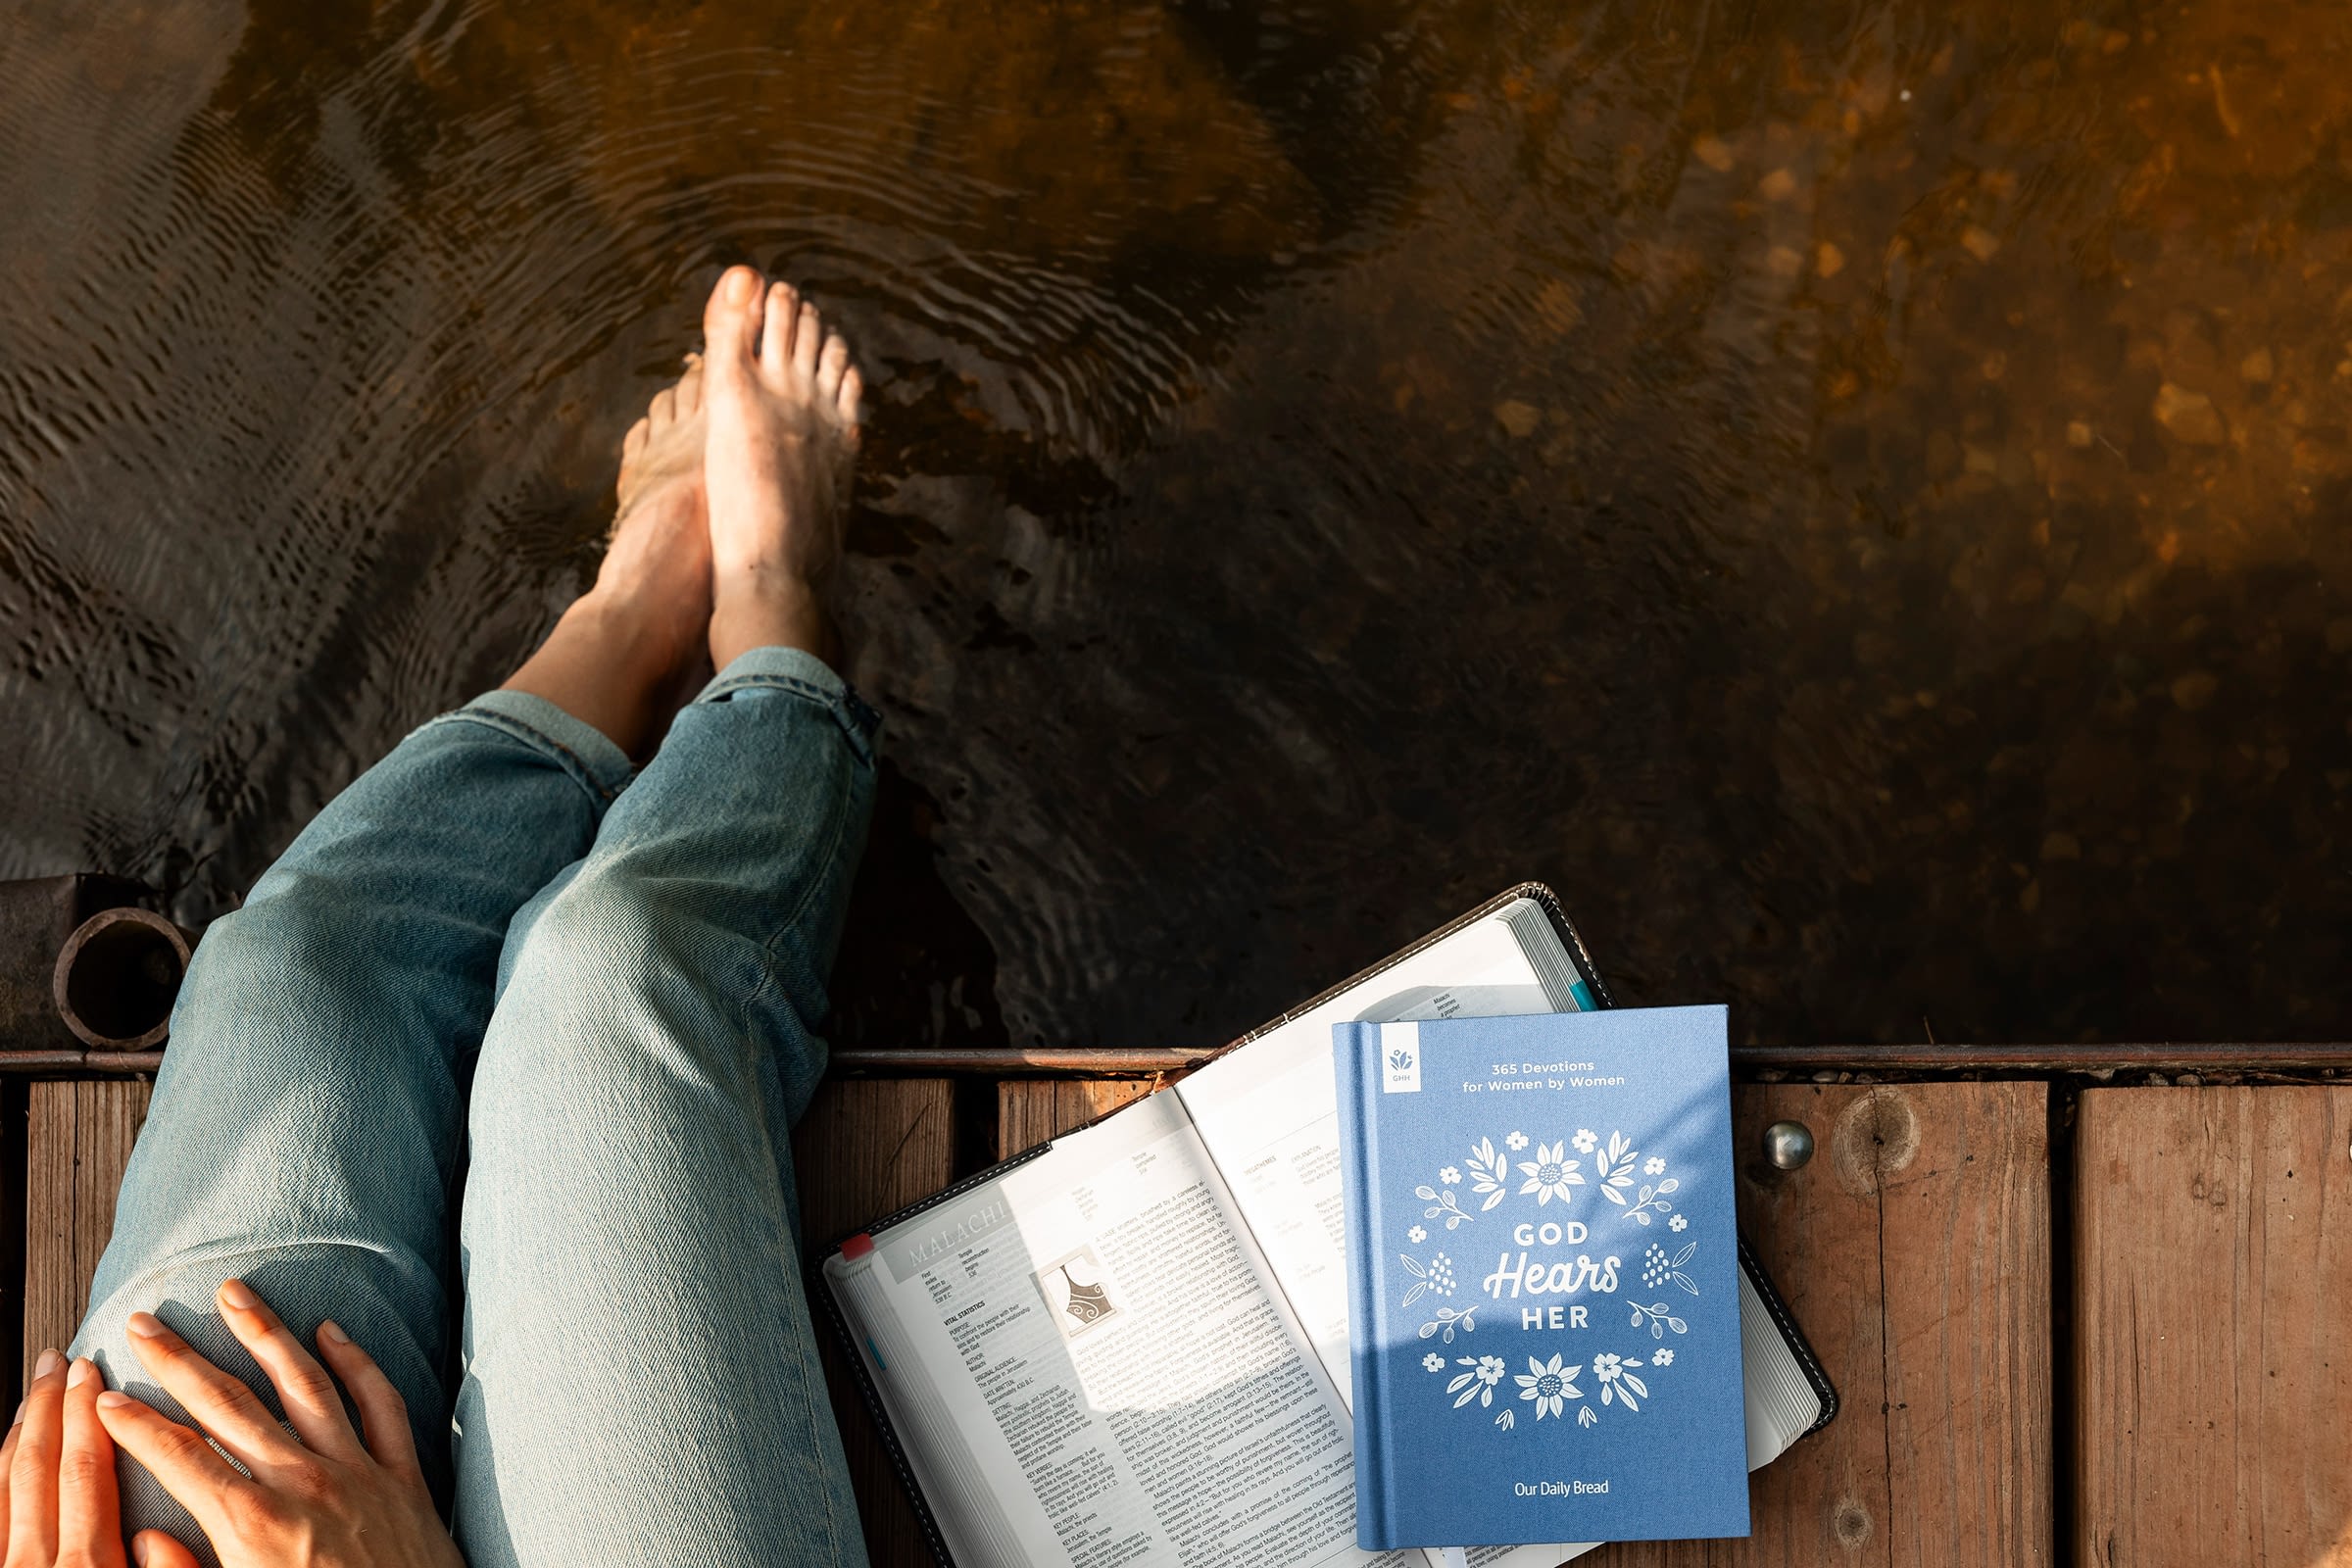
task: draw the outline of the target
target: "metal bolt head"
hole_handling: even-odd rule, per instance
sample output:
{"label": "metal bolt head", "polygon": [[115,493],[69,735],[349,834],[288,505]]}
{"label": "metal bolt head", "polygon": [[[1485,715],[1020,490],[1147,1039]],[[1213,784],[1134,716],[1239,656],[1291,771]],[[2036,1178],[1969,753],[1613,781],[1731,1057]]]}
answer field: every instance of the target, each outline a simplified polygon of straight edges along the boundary
{"label": "metal bolt head", "polygon": [[1773,1123],[1765,1131],[1763,1137],[1766,1156],[1774,1166],[1786,1171],[1793,1171],[1807,1164],[1815,1151],[1815,1140],[1809,1129],[1800,1122],[1785,1120]]}

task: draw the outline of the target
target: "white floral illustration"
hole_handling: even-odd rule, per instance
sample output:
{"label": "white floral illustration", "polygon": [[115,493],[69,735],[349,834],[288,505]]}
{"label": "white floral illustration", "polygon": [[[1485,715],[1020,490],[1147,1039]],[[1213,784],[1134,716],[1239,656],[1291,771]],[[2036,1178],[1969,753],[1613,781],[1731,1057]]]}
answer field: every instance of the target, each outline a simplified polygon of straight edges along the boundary
{"label": "white floral illustration", "polygon": [[1674,1214],[1669,1221],[1669,1228],[1673,1231],[1678,1233],[1686,1230],[1689,1222],[1683,1214]]}
{"label": "white floral illustration", "polygon": [[1639,1411],[1638,1398],[1649,1397],[1645,1383],[1630,1369],[1642,1367],[1644,1363],[1637,1358],[1625,1358],[1609,1352],[1601,1352],[1593,1358],[1592,1372],[1600,1387],[1600,1402],[1605,1405],[1613,1401],[1632,1411]]}
{"label": "white floral illustration", "polygon": [[1529,1140],[1523,1132],[1514,1130],[1505,1139],[1506,1148],[1515,1152],[1523,1150],[1527,1147]]}
{"label": "white floral illustration", "polygon": [[1409,1228],[1407,1235],[1410,1242],[1416,1245],[1426,1242],[1428,1233],[1424,1227],[1417,1224]]}
{"label": "white floral illustration", "polygon": [[1595,1423],[1597,1417],[1592,1407],[1589,1404],[1580,1406],[1578,1418],[1580,1426],[1590,1427]]}
{"label": "white floral illustration", "polygon": [[1496,1152],[1491,1139],[1483,1139],[1467,1152],[1464,1163],[1470,1168],[1473,1195],[1485,1195],[1480,1211],[1490,1210],[1501,1202],[1506,1195],[1507,1161]]}
{"label": "white floral illustration", "polygon": [[[1634,1169],[1640,1154],[1620,1131],[1612,1131],[1605,1147],[1594,1153],[1594,1180],[1601,1185],[1602,1196],[1623,1207],[1627,1202],[1623,1190],[1632,1186]],[[1645,1188],[1642,1196],[1646,1204],[1652,1194]],[[1645,1226],[1649,1221],[1645,1215],[1641,1221]]]}
{"label": "white floral illustration", "polygon": [[1443,1168],[1440,1173],[1440,1181],[1448,1185],[1458,1184],[1461,1180],[1461,1173],[1457,1167],[1449,1165]]}
{"label": "white floral illustration", "polygon": [[1581,1366],[1562,1366],[1562,1354],[1555,1353],[1546,1361],[1540,1361],[1531,1355],[1528,1359],[1529,1372],[1514,1377],[1520,1389],[1519,1399],[1534,1402],[1536,1419],[1540,1421],[1547,1415],[1555,1417],[1561,1416],[1566,1398],[1583,1398],[1583,1394],[1572,1382],[1582,1370]]}
{"label": "white floral illustration", "polygon": [[1460,1209],[1454,1194],[1450,1191],[1441,1191],[1425,1183],[1414,1188],[1414,1195],[1426,1204],[1423,1217],[1432,1219],[1443,1218],[1446,1229],[1453,1230],[1461,1224],[1471,1222],[1474,1217]]}
{"label": "white floral illustration", "polygon": [[1646,1322],[1650,1328],[1653,1339],[1662,1339],[1669,1328],[1678,1335],[1688,1333],[1688,1322],[1672,1312],[1663,1300],[1645,1305],[1626,1298],[1626,1302],[1632,1309],[1631,1326],[1638,1328]]}
{"label": "white floral illustration", "polygon": [[1444,1357],[1434,1351],[1425,1354],[1421,1361],[1426,1370],[1433,1373],[1441,1371],[1445,1368],[1446,1362]]}
{"label": "white floral illustration", "polygon": [[[1476,1399],[1482,1408],[1492,1406],[1494,1387],[1507,1369],[1499,1356],[1485,1355],[1477,1357],[1463,1356],[1456,1358],[1455,1365],[1470,1369],[1453,1377],[1446,1386],[1446,1393],[1456,1395],[1452,1407],[1459,1409]],[[1436,1357],[1425,1357],[1425,1365]]]}
{"label": "white floral illustration", "polygon": [[1513,1408],[1506,1405],[1495,1418],[1495,1425],[1503,1430],[1508,1431],[1513,1429],[1515,1422],[1515,1416]]}
{"label": "white floral illustration", "polygon": [[1693,1296],[1699,1295],[1697,1285],[1685,1270],[1697,1247],[1696,1241],[1686,1244],[1677,1253],[1669,1254],[1661,1245],[1653,1243],[1643,1252],[1642,1279],[1645,1288],[1654,1289],[1669,1279]]}
{"label": "white floral illustration", "polygon": [[1650,1363],[1652,1367],[1662,1367],[1671,1365],[1675,1358],[1675,1353],[1671,1348],[1661,1348],[1653,1351],[1650,1357]]}
{"label": "white floral illustration", "polygon": [[1644,1174],[1654,1176],[1662,1174],[1666,1167],[1666,1162],[1662,1157],[1652,1156],[1644,1162],[1643,1169]]}
{"label": "white floral illustration", "polygon": [[1589,1129],[1579,1129],[1572,1141],[1579,1153],[1592,1154],[1597,1143],[1597,1135]]}
{"label": "white floral illustration", "polygon": [[1451,1345],[1457,1329],[1464,1332],[1476,1331],[1475,1314],[1479,1305],[1475,1303],[1459,1309],[1448,1307],[1439,1308],[1431,1320],[1422,1324],[1417,1332],[1417,1337],[1425,1340],[1437,1335],[1444,1344]]}
{"label": "white floral illustration", "polygon": [[1538,1145],[1535,1151],[1536,1159],[1519,1162],[1518,1168],[1528,1179],[1518,1188],[1521,1195],[1536,1195],[1540,1206],[1547,1204],[1555,1196],[1565,1206],[1570,1202],[1570,1187],[1585,1185],[1585,1178],[1578,1173],[1578,1161],[1565,1158],[1565,1146],[1555,1143]]}
{"label": "white floral illustration", "polygon": [[1409,1306],[1426,1293],[1447,1298],[1453,1294],[1456,1283],[1449,1257],[1445,1252],[1436,1252],[1427,1265],[1407,1254],[1399,1253],[1399,1261],[1417,1282],[1407,1290],[1400,1305]]}

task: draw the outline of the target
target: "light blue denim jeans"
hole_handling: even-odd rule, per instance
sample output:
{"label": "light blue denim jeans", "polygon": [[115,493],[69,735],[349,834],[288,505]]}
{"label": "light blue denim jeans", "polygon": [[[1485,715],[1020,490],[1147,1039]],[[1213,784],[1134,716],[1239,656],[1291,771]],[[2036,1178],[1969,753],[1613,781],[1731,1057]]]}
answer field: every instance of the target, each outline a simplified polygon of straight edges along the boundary
{"label": "light blue denim jeans", "polygon": [[[610,739],[540,699],[499,691],[426,724],[329,804],[233,912],[205,933],[174,1012],[170,1046],[74,1351],[96,1357],[111,1383],[184,1420],[128,1347],[124,1320],[149,1309],[279,1408],[267,1381],[214,1310],[215,1288],[241,1275],[308,1341],[329,1316],[372,1353],[406,1396],[419,1451],[470,1565],[863,1564],[866,1556],[804,1295],[789,1133],[822,1074],[826,981],[872,803],[874,714],[816,658],[773,647],[739,658],[687,708],[638,777]],[[194,1522],[134,1462],[122,1461],[125,1532],[160,1525],[212,1557]]]}

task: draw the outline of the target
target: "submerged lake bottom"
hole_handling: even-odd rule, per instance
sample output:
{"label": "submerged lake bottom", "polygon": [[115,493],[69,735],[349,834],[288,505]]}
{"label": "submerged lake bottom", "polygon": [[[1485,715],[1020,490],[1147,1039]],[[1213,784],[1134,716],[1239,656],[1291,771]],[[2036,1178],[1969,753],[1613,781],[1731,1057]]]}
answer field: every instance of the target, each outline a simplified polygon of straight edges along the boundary
{"label": "submerged lake bottom", "polygon": [[838,10],[398,3],[343,14],[251,0],[165,0],[132,12],[33,1],[0,25],[0,877],[98,869],[149,880],[191,926],[230,908],[317,809],[415,725],[503,679],[594,573],[622,432],[695,343],[702,294],[736,260],[801,283],[857,345],[870,413],[840,596],[849,676],[885,715],[878,809],[834,985],[837,1045],[1208,1045],[1231,1038],[1523,877],[1556,890],[1622,1002],[1728,1001],[1745,1041],[2344,1039],[2352,868],[2352,12],[2315,4],[1690,3],[889,4]]}

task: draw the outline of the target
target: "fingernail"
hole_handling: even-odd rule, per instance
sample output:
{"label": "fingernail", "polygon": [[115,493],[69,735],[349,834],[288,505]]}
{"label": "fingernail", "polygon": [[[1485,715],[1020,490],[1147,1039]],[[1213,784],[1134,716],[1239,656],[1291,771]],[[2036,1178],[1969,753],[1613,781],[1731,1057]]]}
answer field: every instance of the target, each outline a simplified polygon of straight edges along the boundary
{"label": "fingernail", "polygon": [[131,1314],[127,1320],[126,1326],[130,1334],[144,1338],[160,1337],[166,1332],[165,1326],[151,1313],[140,1311]]}
{"label": "fingernail", "polygon": [[12,1419],[11,1430],[22,1423],[25,1401],[21,1400]]}
{"label": "fingernail", "polygon": [[261,1305],[260,1298],[239,1279],[230,1279],[220,1286],[219,1297],[230,1306],[240,1310],[252,1310]]}
{"label": "fingernail", "polygon": [[89,1380],[96,1370],[93,1362],[87,1357],[75,1359],[72,1364],[67,1381],[68,1388],[77,1388]]}
{"label": "fingernail", "polygon": [[119,1408],[132,1403],[130,1396],[119,1391],[109,1390],[98,1395],[95,1401],[98,1407],[106,1409]]}
{"label": "fingernail", "polygon": [[345,1346],[351,1343],[349,1336],[333,1320],[324,1320],[319,1327],[319,1333],[322,1338],[338,1346]]}
{"label": "fingernail", "polygon": [[134,1537],[130,1544],[130,1553],[135,1563],[144,1568],[149,1558],[151,1547],[142,1536]]}
{"label": "fingernail", "polygon": [[65,1364],[65,1358],[55,1348],[44,1348],[36,1361],[35,1379],[45,1378],[51,1375]]}
{"label": "fingernail", "polygon": [[755,276],[748,268],[736,268],[730,271],[727,282],[727,298],[730,304],[741,305],[749,301],[753,294],[756,286]]}

